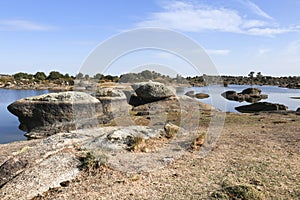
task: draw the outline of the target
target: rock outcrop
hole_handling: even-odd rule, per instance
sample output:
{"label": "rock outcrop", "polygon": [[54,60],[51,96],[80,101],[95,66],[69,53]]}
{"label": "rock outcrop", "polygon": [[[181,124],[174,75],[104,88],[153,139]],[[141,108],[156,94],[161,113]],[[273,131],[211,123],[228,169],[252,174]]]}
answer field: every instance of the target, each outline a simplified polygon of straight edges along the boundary
{"label": "rock outcrop", "polygon": [[189,91],[185,93],[186,96],[193,97],[195,96],[195,92],[193,91]]}
{"label": "rock outcrop", "polygon": [[103,114],[103,122],[106,123],[116,117],[125,116],[127,116],[129,111],[130,110],[132,106],[128,104],[128,102],[127,98],[125,94],[122,90],[114,88],[100,88],[92,95],[94,96],[100,101],[102,105]]}
{"label": "rock outcrop", "polygon": [[[52,188],[56,188],[64,185],[81,174],[83,170],[96,163],[102,163],[113,169],[128,172],[148,172],[172,163],[163,161],[167,158],[177,159],[188,150],[180,145],[190,141],[193,135],[176,131],[176,138],[157,149],[151,145],[149,148],[155,148],[153,152],[143,153],[143,154],[131,152],[151,138],[158,140],[165,135],[163,128],[153,128],[145,126],[131,126],[129,127],[105,127],[94,129],[84,129],[72,131],[69,133],[59,133],[33,143],[29,141],[19,146],[20,148],[15,152],[5,153],[7,157],[2,157],[3,151],[0,152],[0,157],[2,160],[0,163],[0,200],[17,199],[31,199],[42,194]],[[15,149],[13,146],[19,143],[10,144],[10,148]],[[144,151],[148,151],[146,145]],[[89,162],[84,162],[87,158]]]}
{"label": "rock outcrop", "polygon": [[268,97],[269,96],[265,94],[261,94],[261,90],[257,88],[248,88],[244,90],[240,93],[235,92],[237,91],[227,91],[221,94],[223,97],[229,100],[242,102],[245,101],[252,103],[255,103],[263,99],[267,99]]}
{"label": "rock outcrop", "polygon": [[248,105],[241,106],[234,108],[238,111],[244,113],[249,113],[265,111],[278,111],[282,110],[285,111],[289,108],[286,106],[281,104],[277,104],[266,102],[257,102],[259,103],[255,103]]}
{"label": "rock outcrop", "polygon": [[129,97],[128,101],[130,105],[136,106],[161,100],[176,95],[176,90],[163,84],[158,82],[142,82],[140,83],[136,83],[132,85],[132,87],[135,93],[130,93],[132,94],[127,96]]}
{"label": "rock outcrop", "polygon": [[84,128],[96,126],[99,123],[97,117],[102,111],[101,103],[95,98],[88,94],[80,92],[62,92],[60,93],[53,93],[21,99],[9,105],[8,110],[19,118],[20,124],[19,128],[27,133],[26,136],[32,138],[42,137],[52,135],[58,132],[73,130],[77,128]]}

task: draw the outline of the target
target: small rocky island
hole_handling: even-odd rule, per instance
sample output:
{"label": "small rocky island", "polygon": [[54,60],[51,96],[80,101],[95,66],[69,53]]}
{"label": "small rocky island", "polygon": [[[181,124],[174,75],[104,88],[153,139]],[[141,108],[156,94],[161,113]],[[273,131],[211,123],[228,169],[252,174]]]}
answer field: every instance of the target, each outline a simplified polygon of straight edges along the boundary
{"label": "small rocky island", "polygon": [[262,91],[260,89],[256,88],[246,88],[248,89],[244,89],[242,92],[238,93],[235,91],[227,91],[221,94],[223,97],[229,100],[241,102],[245,101],[251,103],[255,103],[263,99],[267,99],[268,97],[269,96],[265,94],[261,94]]}

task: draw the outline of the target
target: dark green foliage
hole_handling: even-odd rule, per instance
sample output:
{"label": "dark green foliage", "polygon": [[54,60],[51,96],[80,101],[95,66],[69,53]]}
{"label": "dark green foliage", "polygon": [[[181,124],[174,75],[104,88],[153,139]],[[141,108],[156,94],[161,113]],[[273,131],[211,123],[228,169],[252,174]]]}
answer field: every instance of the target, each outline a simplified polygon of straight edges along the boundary
{"label": "dark green foliage", "polygon": [[228,186],[224,187],[220,190],[216,191],[211,194],[211,198],[214,199],[224,199],[237,200],[241,199],[250,200],[256,200],[265,199],[263,193],[255,189],[251,186],[243,185],[236,185],[232,186]]}
{"label": "dark green foliage", "polygon": [[99,80],[103,78],[105,76],[103,74],[97,73],[96,76],[95,74],[93,78]]}
{"label": "dark green foliage", "polygon": [[84,170],[89,170],[95,167],[96,163],[95,161],[95,157],[91,152],[87,152],[85,156],[86,157],[81,158],[81,163],[80,168]]}
{"label": "dark green foliage", "polygon": [[76,76],[76,79],[83,79],[84,76],[83,73],[79,72]]}
{"label": "dark green foliage", "polygon": [[49,77],[48,75],[47,80],[56,80],[62,78],[64,78],[64,75],[56,71],[52,71],[49,73]]}
{"label": "dark green foliage", "polygon": [[20,72],[13,75],[13,76],[15,80],[20,80],[24,79],[31,80],[33,79],[33,75],[31,74]]}
{"label": "dark green foliage", "polygon": [[40,81],[46,80],[47,77],[45,73],[43,72],[37,72],[34,76],[35,80]]}

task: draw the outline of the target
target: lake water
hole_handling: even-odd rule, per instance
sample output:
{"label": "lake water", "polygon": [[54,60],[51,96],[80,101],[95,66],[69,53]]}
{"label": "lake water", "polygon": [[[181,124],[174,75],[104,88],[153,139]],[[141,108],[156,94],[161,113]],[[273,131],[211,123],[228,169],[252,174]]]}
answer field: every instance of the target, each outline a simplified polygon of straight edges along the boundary
{"label": "lake water", "polygon": [[[26,137],[23,136],[24,132],[18,129],[19,123],[17,117],[13,115],[7,110],[7,106],[11,103],[19,99],[31,96],[34,96],[42,94],[49,93],[49,90],[14,90],[0,89],[0,143],[8,143],[13,141],[26,140]],[[211,104],[223,111],[232,112],[237,112],[234,108],[237,106],[250,104],[246,102],[241,103],[227,100],[220,95],[223,91],[234,90],[240,92],[244,89],[248,88],[251,86],[239,85],[230,85],[225,88],[220,86],[200,87],[184,88],[186,89],[178,94],[182,95],[188,91],[193,90],[197,93],[206,93],[210,94],[210,98],[199,100],[205,103]],[[291,89],[281,88],[274,86],[252,86],[259,88],[263,91],[262,93],[269,95],[269,98],[262,101],[266,101],[276,103],[280,103],[288,106],[290,110],[296,110],[300,105],[300,99],[291,99],[290,97],[300,96],[300,89]]]}
{"label": "lake water", "polygon": [[47,90],[16,90],[0,89],[0,144],[7,143],[14,141],[26,140],[26,137],[24,137],[24,132],[18,129],[19,123],[18,118],[12,114],[7,110],[7,106],[17,100],[23,98],[31,96],[34,96],[42,94],[49,93],[49,91]]}
{"label": "lake water", "polygon": [[[179,94],[184,94],[185,92],[193,90],[196,93],[206,93],[210,94],[210,98],[198,100],[199,101],[210,104],[219,109],[223,111],[230,112],[236,112],[235,107],[243,105],[247,105],[251,103],[246,102],[242,102],[230,101],[221,96],[220,94],[226,91],[232,90],[235,91],[240,92],[245,89],[252,86],[246,85],[230,85],[227,87],[216,86],[202,87],[196,87],[186,88]],[[260,86],[254,85],[253,87],[258,88],[262,90],[262,94],[267,94],[269,99],[264,99],[259,102],[267,101],[267,102],[283,104],[287,106],[289,110],[296,110],[300,105],[300,99],[293,99],[289,97],[300,97],[300,89],[293,89],[283,88],[275,86]]]}

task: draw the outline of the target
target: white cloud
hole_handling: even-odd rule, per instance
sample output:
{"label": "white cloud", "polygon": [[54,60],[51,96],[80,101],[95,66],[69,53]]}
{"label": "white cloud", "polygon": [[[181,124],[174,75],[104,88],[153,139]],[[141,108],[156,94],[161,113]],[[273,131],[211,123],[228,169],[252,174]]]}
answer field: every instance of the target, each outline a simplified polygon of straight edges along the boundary
{"label": "white cloud", "polygon": [[249,0],[243,0],[240,2],[243,2],[251,11],[259,16],[263,17],[267,19],[273,20],[274,19],[255,4]]}
{"label": "white cloud", "polygon": [[248,33],[252,35],[261,35],[272,36],[277,34],[281,34],[291,32],[299,31],[300,30],[296,30],[289,28],[271,28],[267,27],[265,28],[252,28],[247,30]]}
{"label": "white cloud", "polygon": [[204,51],[206,52],[210,55],[228,55],[231,51],[226,49],[222,50],[208,49]]}
{"label": "white cloud", "polygon": [[259,20],[247,20],[246,22],[245,20],[242,26],[242,28],[247,29],[247,28],[256,27],[263,27],[267,25],[267,23],[263,21]]}
{"label": "white cloud", "polygon": [[[285,28],[276,26],[275,27],[273,21],[271,25],[270,22],[256,19],[249,19],[245,16],[241,16],[236,10],[230,9],[212,7],[205,5],[194,4],[181,1],[169,1],[162,7],[164,11],[151,13],[145,20],[135,25],[141,27],[160,27],[174,29],[185,32],[190,32],[215,31],[237,33],[242,34],[257,35],[272,36],[277,34],[281,34],[289,32],[300,31],[299,27],[289,27]],[[271,17],[261,10],[258,6],[247,0],[247,5],[251,7],[251,10],[260,16],[271,20]]]}
{"label": "white cloud", "polygon": [[13,31],[17,30],[18,31],[22,30],[23,31],[47,31],[56,29],[56,27],[47,25],[44,25],[29,21],[25,20],[0,20],[0,30],[10,31],[14,30]]}

